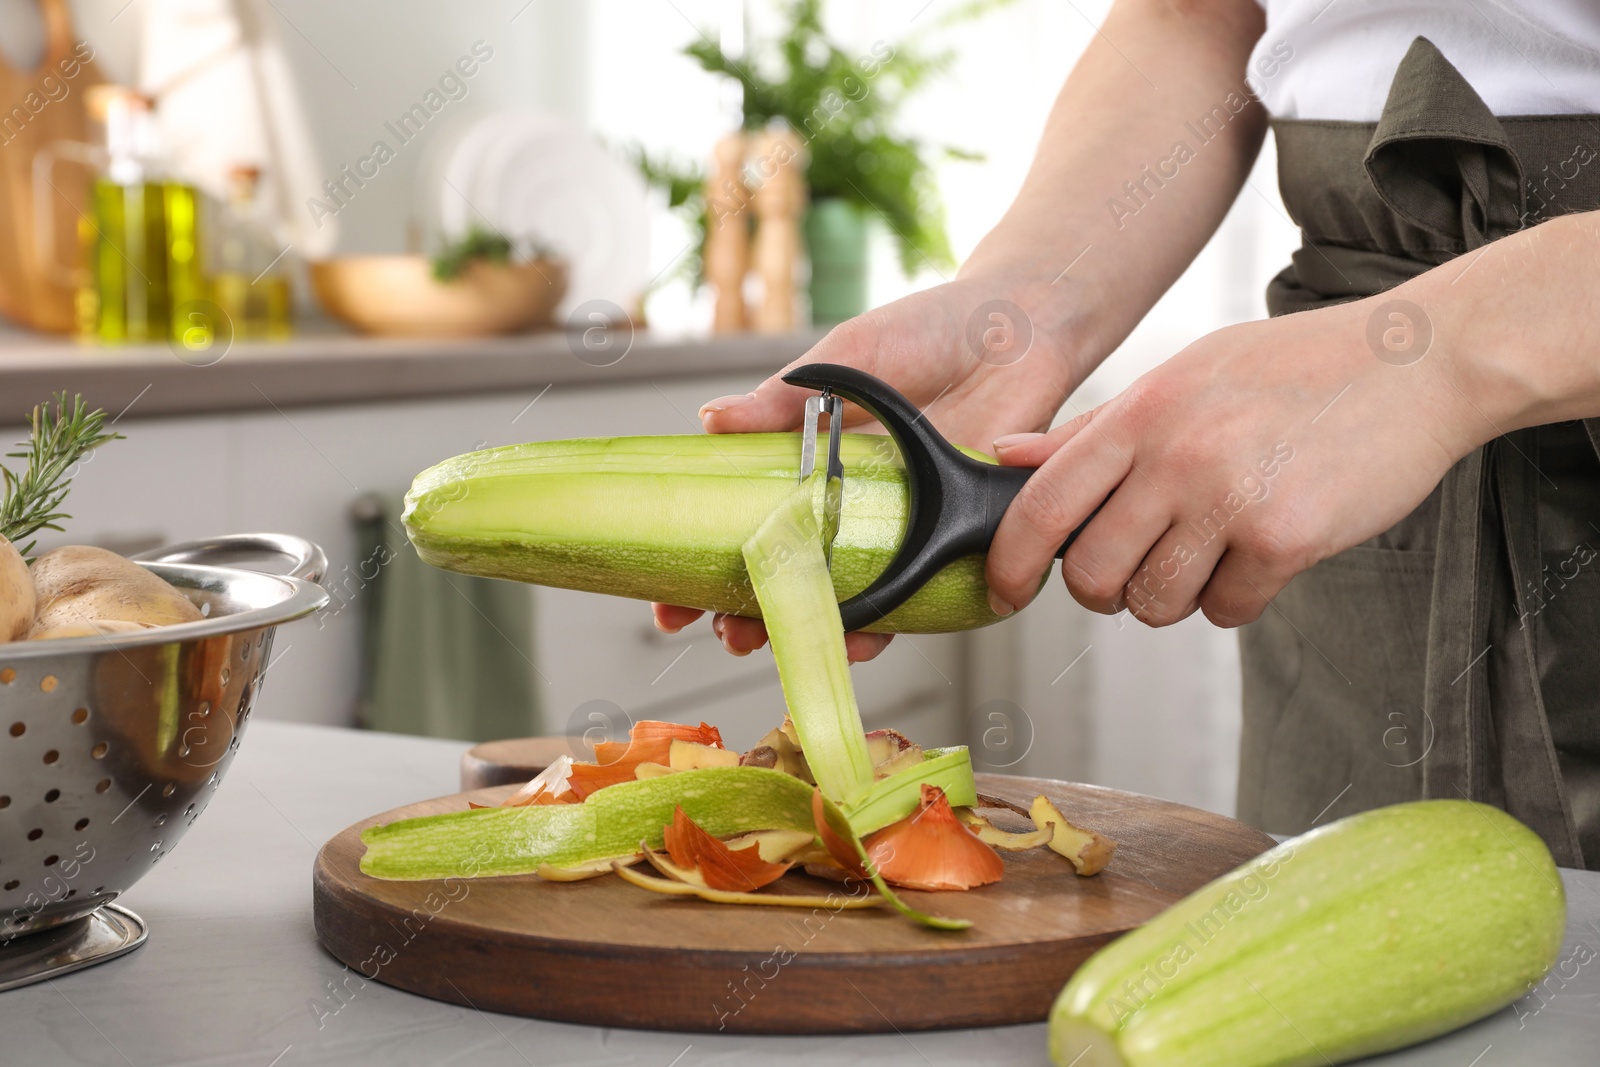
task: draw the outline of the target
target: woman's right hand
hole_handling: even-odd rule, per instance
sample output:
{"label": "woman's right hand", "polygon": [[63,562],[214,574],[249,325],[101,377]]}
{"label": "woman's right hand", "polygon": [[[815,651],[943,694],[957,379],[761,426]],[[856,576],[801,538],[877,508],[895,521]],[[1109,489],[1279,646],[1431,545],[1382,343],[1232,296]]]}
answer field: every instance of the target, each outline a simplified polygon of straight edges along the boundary
{"label": "woman's right hand", "polygon": [[[963,277],[876,308],[833,329],[803,357],[760,384],[753,393],[721,397],[706,403],[699,412],[706,431],[713,433],[792,431],[801,427],[805,400],[813,391],[783,383],[780,375],[801,364],[825,362],[854,366],[888,382],[926,413],[931,423],[953,442],[992,453],[995,439],[1013,433],[1043,431],[1081,377],[1065,350],[1066,314],[1064,288],[1018,283],[1006,277]],[[766,631],[760,620],[717,614],[712,627],[730,653],[744,655],[766,644]],[[852,661],[871,659],[889,643],[889,634],[847,633],[846,648]],[[705,614],[702,610],[654,604],[656,626],[674,633]],[[852,429],[879,429],[866,412],[846,404],[845,426]]]}

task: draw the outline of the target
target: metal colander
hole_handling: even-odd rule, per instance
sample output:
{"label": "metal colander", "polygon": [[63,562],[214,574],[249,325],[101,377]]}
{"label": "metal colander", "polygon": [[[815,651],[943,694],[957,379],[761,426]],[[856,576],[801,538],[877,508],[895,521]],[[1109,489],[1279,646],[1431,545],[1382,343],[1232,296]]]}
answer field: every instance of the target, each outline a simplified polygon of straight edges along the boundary
{"label": "metal colander", "polygon": [[[327,565],[318,546],[283,535],[247,534],[175,546],[138,557],[143,565],[186,594],[207,617],[202,621],[125,635],[0,644],[0,965],[6,953],[38,955],[42,943],[66,933],[39,934],[83,918],[113,901],[169,852],[204,810],[236,753],[267,667],[275,627],[320,609],[329,598],[317,584]],[[100,916],[114,922],[142,922],[118,907]]]}

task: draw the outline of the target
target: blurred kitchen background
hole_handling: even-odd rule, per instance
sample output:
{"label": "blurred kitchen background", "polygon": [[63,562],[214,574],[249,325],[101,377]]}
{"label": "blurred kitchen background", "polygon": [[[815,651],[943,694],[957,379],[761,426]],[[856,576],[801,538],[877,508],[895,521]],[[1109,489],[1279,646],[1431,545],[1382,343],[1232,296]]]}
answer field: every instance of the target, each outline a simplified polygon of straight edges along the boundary
{"label": "blurred kitchen background", "polygon": [[[94,455],[75,480],[70,531],[43,544],[90,542],[129,552],[164,542],[261,528],[305,535],[328,548],[334,604],[280,636],[259,715],[471,738],[584,730],[622,717],[709,720],[747,746],[782,714],[770,656],[727,657],[704,621],[673,637],[655,632],[643,603],[446,576],[420,566],[397,531],[398,498],[419,469],[480,446],[569,436],[699,432],[694,412],[706,398],[749,389],[843,317],[947,278],[1010,202],[1060,84],[1104,16],[1107,2],[924,0],[480,0],[471,4],[391,0],[0,0],[0,432],[18,440],[27,408],[63,388],[109,410],[127,438]],[[896,725],[926,744],[969,742],[982,768],[1086,780],[1232,811],[1238,722],[1235,638],[1196,618],[1161,632],[1078,610],[1056,579],[1019,620],[966,635],[905,637],[855,675],[869,725]],[[1206,331],[1264,314],[1261,290],[1298,241],[1276,195],[1271,142],[1218,236],[1135,334],[1063,409],[1063,418],[1096,404]],[[719,70],[752,72],[750,90]]]}

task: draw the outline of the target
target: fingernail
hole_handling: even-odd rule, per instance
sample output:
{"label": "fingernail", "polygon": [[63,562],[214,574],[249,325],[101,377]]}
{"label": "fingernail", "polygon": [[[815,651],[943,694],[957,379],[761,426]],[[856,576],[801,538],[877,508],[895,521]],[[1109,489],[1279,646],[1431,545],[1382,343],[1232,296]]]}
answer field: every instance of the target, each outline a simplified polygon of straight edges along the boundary
{"label": "fingernail", "polygon": [[699,410],[699,415],[703,418],[710,413],[722,411],[748,403],[755,399],[754,393],[747,394],[736,394],[717,398],[706,403]]}
{"label": "fingernail", "polygon": [[991,609],[996,615],[1003,617],[1008,616],[1016,611],[1015,607],[1003,599],[993,592],[990,592],[988,598]]}
{"label": "fingernail", "polygon": [[657,629],[665,634],[674,635],[682,631],[682,627],[673,627],[669,626],[657,619],[655,623]]}
{"label": "fingernail", "polygon": [[1046,435],[1036,432],[1028,432],[1005,435],[994,440],[993,445],[996,450],[1017,447],[1035,440]]}

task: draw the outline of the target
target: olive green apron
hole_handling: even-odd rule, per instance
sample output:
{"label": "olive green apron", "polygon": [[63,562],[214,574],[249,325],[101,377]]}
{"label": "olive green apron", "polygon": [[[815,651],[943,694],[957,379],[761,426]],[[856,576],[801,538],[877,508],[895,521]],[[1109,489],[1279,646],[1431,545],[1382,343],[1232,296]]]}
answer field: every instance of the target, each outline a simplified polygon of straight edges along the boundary
{"label": "olive green apron", "polygon": [[[1515,430],[1488,443],[1455,465],[1428,499],[1391,531],[1315,566],[1291,582],[1261,619],[1242,630],[1243,712],[1239,816],[1272,832],[1292,833],[1355,810],[1426,797],[1465,797],[1501,806],[1541,834],[1562,866],[1600,862],[1600,419]],[[1600,115],[1496,117],[1430,41],[1417,38],[1396,73],[1379,122],[1274,121],[1283,200],[1302,231],[1303,245],[1267,291],[1274,316],[1369,296],[1542,219],[1600,207]]]}

